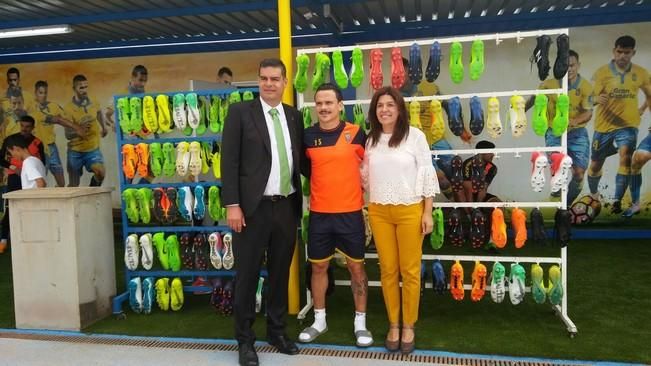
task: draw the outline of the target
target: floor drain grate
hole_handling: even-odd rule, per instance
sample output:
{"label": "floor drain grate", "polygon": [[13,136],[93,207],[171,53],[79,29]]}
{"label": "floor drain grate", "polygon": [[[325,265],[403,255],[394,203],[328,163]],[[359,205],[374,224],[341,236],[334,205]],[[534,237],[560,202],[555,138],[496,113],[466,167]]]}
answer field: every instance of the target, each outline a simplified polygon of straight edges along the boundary
{"label": "floor drain grate", "polygon": [[[372,351],[317,348],[306,347],[301,349],[301,355],[309,356],[332,357],[361,359],[400,361],[426,363],[441,365],[492,366],[569,366],[577,364],[558,362],[547,362],[491,358],[471,357],[460,357],[416,354],[408,355],[403,355],[399,353],[391,353]],[[237,351],[237,345],[208,342],[177,341],[140,338],[118,338],[89,335],[57,335],[26,333],[0,332],[0,338],[21,339],[47,341],[122,346],[134,346],[152,348],[163,348],[233,352]],[[266,345],[255,347],[259,353],[278,353],[273,347]]]}

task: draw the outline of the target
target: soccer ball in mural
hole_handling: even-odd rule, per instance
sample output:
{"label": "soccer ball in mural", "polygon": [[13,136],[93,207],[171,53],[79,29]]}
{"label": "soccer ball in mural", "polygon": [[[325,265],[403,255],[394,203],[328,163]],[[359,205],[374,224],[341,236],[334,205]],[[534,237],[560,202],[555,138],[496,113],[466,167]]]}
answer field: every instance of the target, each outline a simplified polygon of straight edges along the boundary
{"label": "soccer ball in mural", "polygon": [[601,210],[601,202],[589,195],[585,195],[573,204],[570,208],[571,219],[572,223],[577,225],[590,223],[598,216]]}

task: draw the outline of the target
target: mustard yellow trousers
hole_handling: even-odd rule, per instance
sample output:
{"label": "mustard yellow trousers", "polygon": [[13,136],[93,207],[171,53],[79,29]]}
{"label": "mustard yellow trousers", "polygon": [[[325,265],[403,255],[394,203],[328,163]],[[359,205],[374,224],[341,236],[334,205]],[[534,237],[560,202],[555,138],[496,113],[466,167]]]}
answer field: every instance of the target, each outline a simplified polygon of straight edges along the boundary
{"label": "mustard yellow trousers", "polygon": [[[402,322],[406,325],[414,325],[418,318],[420,294],[420,274],[423,238],[421,224],[423,209],[423,202],[410,205],[395,205],[369,204],[369,219],[380,263],[382,289],[389,322],[393,324],[400,323],[400,315],[402,309]],[[399,286],[402,278],[402,288]]]}

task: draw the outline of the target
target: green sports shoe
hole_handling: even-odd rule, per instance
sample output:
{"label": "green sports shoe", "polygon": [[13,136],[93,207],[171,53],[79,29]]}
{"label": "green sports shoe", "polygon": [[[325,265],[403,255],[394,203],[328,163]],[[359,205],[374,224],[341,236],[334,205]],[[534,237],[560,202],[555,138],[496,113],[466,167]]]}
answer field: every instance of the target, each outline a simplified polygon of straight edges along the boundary
{"label": "green sports shoe", "polygon": [[309,222],[309,211],[304,211],[303,214],[301,222],[301,235],[304,245],[308,242]]}
{"label": "green sports shoe", "polygon": [[546,95],[542,94],[538,94],[535,98],[533,117],[532,126],[535,133],[539,136],[544,136],[549,126],[547,117],[547,113],[548,99]]}
{"label": "green sports shoe", "polygon": [[294,81],[294,87],[297,92],[302,93],[306,90],[307,86],[307,74],[309,66],[310,61],[309,56],[305,54],[301,54],[296,57],[297,69]]}
{"label": "green sports shoe", "polygon": [[478,80],[482,75],[484,71],[484,44],[482,40],[476,40],[472,42],[471,50],[470,73],[470,80]]}
{"label": "green sports shoe", "polygon": [[220,131],[223,131],[223,128],[228,114],[229,106],[229,98],[224,98],[221,102],[220,111],[220,115],[219,113],[220,119]]}
{"label": "green sports shoe", "polygon": [[563,288],[562,283],[561,270],[558,265],[552,265],[549,269],[548,273],[549,279],[550,284],[547,290],[548,297],[551,304],[556,305],[560,305],[562,301],[563,297]]}
{"label": "green sports shoe", "polygon": [[332,53],[332,59],[334,74],[335,81],[337,85],[340,89],[346,89],[348,86],[349,80],[344,67],[343,62],[343,56],[341,50],[337,50]]}
{"label": "green sports shoe", "polygon": [[220,190],[218,186],[212,186],[208,189],[208,211],[211,218],[215,221],[225,218],[225,216],[222,216],[222,209],[220,195]]}
{"label": "green sports shoe", "polygon": [[303,196],[308,197],[310,196],[310,183],[309,179],[302,175],[301,174],[301,179],[302,185],[301,183],[302,188],[302,192]]}
{"label": "green sports shoe", "polygon": [[242,100],[245,101],[250,101],[254,99],[254,95],[252,91],[245,91],[242,95]]}
{"label": "green sports shoe", "polygon": [[131,114],[130,125],[132,132],[137,132],[142,130],[143,123],[142,106],[142,100],[137,97],[130,97],[130,110]]}
{"label": "green sports shoe", "polygon": [[154,247],[156,248],[158,258],[162,268],[165,270],[170,270],[169,258],[166,241],[163,232],[159,232],[154,234],[152,238]]}
{"label": "green sports shoe", "polygon": [[143,99],[143,121],[146,129],[148,133],[153,133],[157,132],[159,127],[158,124],[158,118],[156,113],[155,102],[153,96],[145,96]]}
{"label": "green sports shoe", "polygon": [[354,124],[358,126],[363,130],[365,130],[366,124],[366,119],[364,113],[363,108],[361,104],[355,104],[353,107],[353,120]]}
{"label": "green sports shoe", "polygon": [[154,176],[157,177],[161,176],[163,168],[164,158],[162,150],[161,144],[157,142],[149,144],[150,156],[150,164],[151,170]]}
{"label": "green sports shoe", "polygon": [[356,88],[362,85],[364,77],[363,54],[362,50],[358,47],[353,49],[351,58],[352,62],[350,73],[350,81],[352,86]]}
{"label": "green sports shoe", "polygon": [[180,271],[181,267],[180,245],[178,240],[177,235],[173,234],[166,239],[166,245],[169,262],[169,266],[172,271]]}
{"label": "green sports shoe", "polygon": [[169,142],[165,142],[162,146],[162,151],[164,159],[163,166],[163,174],[168,177],[174,176],[176,171],[176,152],[175,148],[173,144]]}
{"label": "green sports shoe", "polygon": [[124,201],[125,205],[125,210],[128,218],[131,223],[139,223],[139,217],[137,197],[137,190],[134,188],[126,188],[122,193],[122,197]]}
{"label": "green sports shoe", "polygon": [[157,304],[161,310],[165,311],[169,310],[170,300],[170,294],[169,278],[160,278],[155,282],[156,296]]}
{"label": "green sports shoe", "polygon": [[536,303],[541,304],[545,302],[547,289],[544,287],[543,278],[544,273],[542,267],[538,264],[534,263],[531,267],[531,271],[532,287],[531,289],[533,297]]}
{"label": "green sports shoe", "polygon": [[212,96],[211,98],[210,109],[208,114],[209,126],[211,132],[216,133],[221,132],[220,109],[221,105],[221,99],[217,96]]}
{"label": "green sports shoe", "polygon": [[552,131],[555,136],[560,136],[567,130],[569,123],[569,107],[570,103],[567,94],[560,94],[557,99],[556,104],[556,111],[555,116],[552,123]]}
{"label": "green sports shoe", "polygon": [[304,127],[305,128],[311,127],[312,125],[312,120],[311,111],[310,107],[303,107],[301,110]]}
{"label": "green sports shoe", "polygon": [[208,96],[199,96],[198,106],[199,110],[199,123],[195,131],[198,136],[204,135],[207,130],[206,121],[206,116],[208,113],[209,105]]}
{"label": "green sports shoe", "polygon": [[327,78],[327,74],[330,67],[330,58],[325,54],[320,52],[316,54],[316,63],[314,73],[312,80],[312,89],[316,90],[324,83]]}
{"label": "green sports shoe", "polygon": [[228,99],[229,99],[229,103],[232,104],[238,103],[242,101],[242,98],[239,92],[240,91],[234,91],[232,92],[231,92]]}
{"label": "green sports shoe", "polygon": [[341,110],[340,115],[339,117],[340,121],[345,121],[347,120],[347,116],[346,113],[345,108]]}
{"label": "green sports shoe", "polygon": [[444,231],[445,223],[442,210],[439,206],[433,210],[432,214],[433,220],[433,230],[430,236],[430,244],[434,250],[440,249],[443,245],[445,237]]}
{"label": "green sports shoe", "polygon": [[202,166],[201,170],[202,174],[206,174],[210,171],[209,160],[209,156],[211,155],[212,147],[212,143],[210,142],[202,142],[201,144],[201,148],[200,155]]}
{"label": "green sports shoe", "polygon": [[146,187],[142,187],[136,191],[136,196],[138,203],[140,219],[141,219],[142,223],[146,224],[150,223],[151,219],[151,210],[153,199],[153,194],[151,189]]}
{"label": "green sports shoe", "polygon": [[130,111],[130,105],[128,97],[123,97],[118,99],[117,104],[119,125],[121,130],[123,134],[128,134],[132,132],[131,128]]}
{"label": "green sports shoe", "polygon": [[464,73],[464,67],[462,61],[463,47],[460,42],[452,42],[450,49],[450,58],[449,67],[451,79],[454,83],[458,84],[463,81]]}

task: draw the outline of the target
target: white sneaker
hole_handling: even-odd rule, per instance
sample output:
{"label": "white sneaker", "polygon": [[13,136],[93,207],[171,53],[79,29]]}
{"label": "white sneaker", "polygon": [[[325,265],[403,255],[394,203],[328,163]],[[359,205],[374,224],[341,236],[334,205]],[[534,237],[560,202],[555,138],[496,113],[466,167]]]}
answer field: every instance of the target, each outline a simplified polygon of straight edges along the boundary
{"label": "white sneaker", "polygon": [[186,186],[178,188],[178,209],[180,214],[184,220],[189,222],[192,221],[194,198],[190,187]]}
{"label": "white sneaker", "polygon": [[537,152],[533,152],[531,158],[533,164],[531,176],[531,187],[534,192],[542,192],[546,181],[545,176],[545,170],[548,166],[548,161],[546,155],[543,153]]}
{"label": "white sneaker", "polygon": [[510,300],[513,305],[517,305],[523,301],[525,294],[525,284],[521,276],[516,275],[514,272],[524,273],[524,270],[521,265],[516,263],[512,263],[511,266],[510,278],[509,287],[509,294]]}
{"label": "white sneaker", "polygon": [[142,254],[141,257],[141,261],[142,265],[145,270],[150,270],[153,265],[153,251],[152,236],[149,232],[145,234],[141,235],[139,241]]}
{"label": "white sneaker", "polygon": [[173,118],[174,124],[176,128],[182,130],[187,127],[187,123],[186,108],[185,97],[183,93],[179,93],[173,96]]}
{"label": "white sneaker", "polygon": [[503,130],[502,123],[500,117],[500,110],[499,101],[496,97],[492,97],[488,99],[487,108],[487,129],[490,136],[495,139],[501,137]]}
{"label": "white sneaker", "polygon": [[221,236],[220,236],[219,232],[214,232],[209,235],[208,240],[210,248],[210,260],[213,267],[219,271],[222,267],[222,260],[221,253],[223,248]]}
{"label": "white sneaker", "polygon": [[230,232],[223,235],[223,248],[222,263],[224,269],[229,270],[233,268],[234,264],[234,258],[232,246],[232,235]]}
{"label": "white sneaker", "polygon": [[201,147],[200,142],[194,141],[189,144],[189,170],[192,175],[196,177],[200,175],[202,167],[201,152]]}
{"label": "white sneaker", "polygon": [[198,98],[196,93],[190,93],[185,96],[186,103],[187,117],[187,122],[189,126],[193,129],[198,129],[200,120],[200,115],[198,107]]}
{"label": "white sneaker", "polygon": [[261,311],[262,305],[262,296],[264,280],[264,277],[259,277],[258,288],[257,286],[256,295],[256,299],[255,312],[258,313]]}
{"label": "white sneaker", "polygon": [[140,250],[138,242],[138,236],[135,234],[131,234],[126,238],[125,243],[125,250],[124,259],[127,269],[132,270],[136,270],[138,266]]}
{"label": "white sneaker", "polygon": [[515,137],[519,137],[525,134],[527,125],[527,121],[525,111],[525,101],[523,97],[518,95],[513,95],[510,99],[510,104],[509,117],[511,128],[512,135]]}
{"label": "white sneaker", "polygon": [[188,174],[188,169],[190,161],[189,144],[184,141],[179,142],[176,148],[177,152],[176,163],[176,171],[179,176],[183,177]]}

